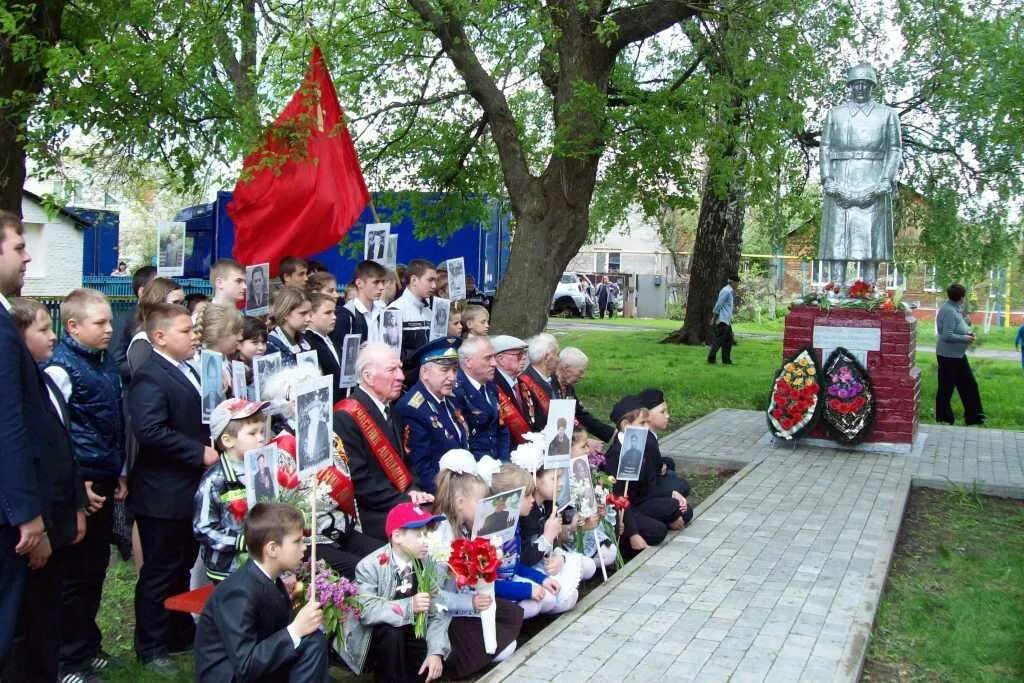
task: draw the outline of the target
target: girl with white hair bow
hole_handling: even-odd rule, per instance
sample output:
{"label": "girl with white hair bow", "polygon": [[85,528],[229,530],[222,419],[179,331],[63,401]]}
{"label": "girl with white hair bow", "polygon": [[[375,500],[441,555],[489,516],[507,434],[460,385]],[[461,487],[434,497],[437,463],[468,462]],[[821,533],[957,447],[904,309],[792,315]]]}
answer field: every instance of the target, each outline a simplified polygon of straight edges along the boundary
{"label": "girl with white hair bow", "polygon": [[[458,588],[453,577],[449,577],[442,589],[441,599],[452,616],[449,628],[451,652],[444,665],[446,676],[455,679],[466,678],[480,671],[493,662],[504,661],[515,651],[524,613],[515,602],[477,591],[475,587]],[[433,559],[446,559],[453,538],[470,538],[478,502],[488,495],[491,476],[500,469],[501,463],[489,456],[483,456],[479,463],[468,450],[454,449],[444,453],[439,462],[433,513],[445,515],[446,520],[440,523],[427,545]],[[487,647],[480,615],[493,604],[495,608],[491,647]]]}

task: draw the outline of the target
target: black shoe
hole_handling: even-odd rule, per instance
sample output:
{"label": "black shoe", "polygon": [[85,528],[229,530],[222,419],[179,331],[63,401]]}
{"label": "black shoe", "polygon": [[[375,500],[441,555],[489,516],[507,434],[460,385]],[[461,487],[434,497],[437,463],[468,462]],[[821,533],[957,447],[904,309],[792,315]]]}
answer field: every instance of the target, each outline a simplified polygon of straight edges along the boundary
{"label": "black shoe", "polygon": [[116,669],[119,666],[109,653],[101,650],[87,663],[86,668],[88,672],[94,675],[100,675],[112,668]]}
{"label": "black shoe", "polygon": [[716,364],[716,360],[712,358],[708,358],[707,361],[708,364]]}
{"label": "black shoe", "polygon": [[179,668],[171,658],[165,656],[155,658],[143,665],[143,669],[148,673],[160,678],[172,680],[179,678]]}
{"label": "black shoe", "polygon": [[733,362],[731,361],[723,361],[722,364],[725,365],[733,365]]}
{"label": "black shoe", "polygon": [[66,671],[62,672],[59,679],[59,683],[104,683],[105,679],[86,670],[76,670],[72,671]]}

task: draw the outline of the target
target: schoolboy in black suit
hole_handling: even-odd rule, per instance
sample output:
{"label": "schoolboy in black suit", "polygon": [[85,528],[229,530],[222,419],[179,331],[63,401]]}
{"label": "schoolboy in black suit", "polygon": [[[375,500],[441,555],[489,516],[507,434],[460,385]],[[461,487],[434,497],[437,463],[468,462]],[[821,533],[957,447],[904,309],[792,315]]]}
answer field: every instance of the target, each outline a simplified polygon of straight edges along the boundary
{"label": "schoolboy in black suit", "polygon": [[280,577],[285,571],[297,571],[305,553],[302,513],[292,506],[272,503],[259,503],[249,513],[243,528],[250,560],[219,584],[206,604],[198,623],[195,641],[195,680],[201,683],[220,683],[229,681],[299,683],[327,681],[327,641],[320,627],[324,619],[319,603],[307,602],[293,619],[291,615],[291,599]]}
{"label": "schoolboy in black suit", "polygon": [[192,501],[203,471],[218,460],[218,454],[209,444],[209,427],[202,423],[200,379],[185,361],[193,355],[191,318],[185,308],[171,304],[160,304],[148,317],[146,327],[154,352],[135,374],[129,387],[127,405],[132,427],[139,444],[138,458],[129,475],[129,506],[136,516],[144,560],[136,587],[135,600],[135,652],[140,661],[159,673],[167,675],[176,670],[168,655],[189,649],[193,641],[194,625],[190,615],[165,611],[164,599],[189,589],[190,571],[197,557],[198,545],[192,533]]}
{"label": "schoolboy in black suit", "polygon": [[334,299],[322,293],[314,292],[309,295],[312,306],[312,315],[310,325],[303,335],[312,350],[316,352],[321,374],[325,376],[329,375],[333,377],[334,395],[338,399],[345,394],[340,384],[341,372],[341,347],[336,346],[330,336],[336,326],[336,312]]}

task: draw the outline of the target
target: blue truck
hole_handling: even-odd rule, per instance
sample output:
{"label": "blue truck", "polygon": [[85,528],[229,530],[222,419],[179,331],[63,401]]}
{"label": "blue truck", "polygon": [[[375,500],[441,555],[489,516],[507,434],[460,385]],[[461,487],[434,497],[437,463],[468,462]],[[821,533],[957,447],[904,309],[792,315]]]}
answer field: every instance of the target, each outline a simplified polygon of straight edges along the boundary
{"label": "blue truck", "polygon": [[[378,221],[367,206],[341,244],[307,257],[324,264],[340,283],[350,282],[356,265],[362,258],[362,239],[366,223],[391,222],[391,234],[398,234],[398,263],[406,263],[413,258],[424,258],[436,264],[450,258],[464,257],[467,274],[474,276],[478,288],[485,293],[494,293],[507,265],[509,255],[511,214],[497,201],[488,201],[486,221],[470,222],[443,239],[434,237],[418,238],[407,204],[391,206],[377,204],[379,197],[374,194]],[[219,191],[214,202],[185,208],[174,219],[186,223],[186,258],[184,272],[185,278],[208,278],[211,263],[220,258],[231,257],[234,243],[234,224],[225,209],[233,196],[231,192]],[[424,194],[418,198],[430,200],[431,195]]]}
{"label": "blue truck", "polygon": [[83,263],[82,273],[84,277],[106,276],[117,267],[119,255],[119,214],[114,211],[99,209],[90,209],[68,206],[65,210],[86,224],[84,228]]}

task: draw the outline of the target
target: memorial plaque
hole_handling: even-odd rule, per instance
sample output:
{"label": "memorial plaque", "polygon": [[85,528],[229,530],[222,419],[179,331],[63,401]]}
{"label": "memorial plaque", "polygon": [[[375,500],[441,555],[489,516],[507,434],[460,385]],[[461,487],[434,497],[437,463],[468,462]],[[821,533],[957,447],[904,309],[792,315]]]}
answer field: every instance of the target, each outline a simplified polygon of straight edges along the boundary
{"label": "memorial plaque", "polygon": [[868,366],[867,359],[868,351],[880,351],[881,333],[880,327],[854,327],[819,325],[815,324],[813,330],[813,347],[822,350],[822,360],[827,359],[835,349],[841,347],[847,349],[864,367]]}

